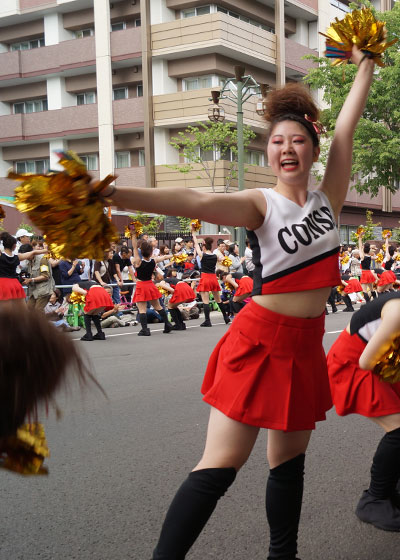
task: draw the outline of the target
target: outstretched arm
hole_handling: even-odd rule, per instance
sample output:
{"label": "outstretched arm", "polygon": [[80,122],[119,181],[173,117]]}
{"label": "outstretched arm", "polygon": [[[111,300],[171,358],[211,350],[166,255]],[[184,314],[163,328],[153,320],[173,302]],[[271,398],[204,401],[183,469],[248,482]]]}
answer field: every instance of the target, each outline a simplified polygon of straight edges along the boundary
{"label": "outstretched arm", "polygon": [[334,136],[330,150],[326,169],[321,188],[327,195],[330,201],[336,217],[339,215],[347,193],[350,179],[351,169],[354,131],[364,110],[373,76],[374,62],[361,51],[354,46],[353,48],[352,61],[359,66],[354,82],[337,119]]}
{"label": "outstretched arm", "polygon": [[382,322],[368,343],[360,357],[359,362],[360,367],[364,369],[372,369],[383,355],[389,350],[391,344],[400,334],[400,327],[399,300],[389,300],[384,306],[382,310]]}
{"label": "outstretched arm", "polygon": [[[265,197],[256,189],[250,189],[239,192],[226,194],[204,193],[190,189],[175,187],[168,187],[160,189],[156,189],[133,187],[118,187],[110,197],[116,206],[129,209],[172,215],[181,215],[189,218],[195,215],[202,220],[217,224],[223,223],[227,225],[244,226],[251,230],[256,229],[262,225],[266,210]],[[108,188],[101,194],[107,198]]]}
{"label": "outstretched arm", "polygon": [[358,244],[359,248],[360,258],[361,262],[363,260],[365,255],[364,254],[363,244],[362,239],[362,235],[358,236]]}
{"label": "outstretched arm", "polygon": [[194,245],[196,252],[200,259],[201,260],[203,256],[203,252],[202,252],[199,244],[197,238],[196,232],[194,228],[192,228],[192,234]]}
{"label": "outstretched arm", "polygon": [[135,232],[131,230],[131,239],[133,251],[133,264],[135,268],[138,268],[141,264],[141,260],[138,249],[137,238]]}

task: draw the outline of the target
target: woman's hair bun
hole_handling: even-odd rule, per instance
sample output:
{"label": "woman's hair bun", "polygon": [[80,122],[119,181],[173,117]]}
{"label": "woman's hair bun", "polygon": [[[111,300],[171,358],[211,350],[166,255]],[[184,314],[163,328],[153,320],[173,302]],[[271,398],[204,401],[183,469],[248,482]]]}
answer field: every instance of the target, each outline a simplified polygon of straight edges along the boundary
{"label": "woman's hair bun", "polygon": [[313,121],[319,120],[319,111],[308,89],[303,84],[297,83],[290,83],[280,88],[269,92],[267,98],[267,105],[265,119],[271,123],[277,120],[284,115],[289,114],[297,115],[303,118],[306,113]]}

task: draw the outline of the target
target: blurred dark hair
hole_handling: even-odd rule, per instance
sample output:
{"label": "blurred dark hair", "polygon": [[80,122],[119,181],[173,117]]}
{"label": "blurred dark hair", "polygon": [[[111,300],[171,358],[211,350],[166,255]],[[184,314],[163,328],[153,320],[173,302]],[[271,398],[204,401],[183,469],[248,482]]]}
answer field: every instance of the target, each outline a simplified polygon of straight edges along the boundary
{"label": "blurred dark hair", "polygon": [[367,253],[367,255],[370,251],[370,243],[366,242],[364,245],[364,253]]}
{"label": "blurred dark hair", "polygon": [[120,252],[126,254],[130,253],[129,252],[129,248],[128,247],[123,245],[124,246],[121,246]]}
{"label": "blurred dark hair", "polygon": [[234,243],[230,245],[229,246],[228,250],[229,254],[234,254],[235,248],[237,245],[238,244]]}
{"label": "blurred dark hair", "polygon": [[392,245],[390,247],[389,245],[388,252],[391,257],[392,256],[394,255],[395,249]]}
{"label": "blurred dark hair", "polygon": [[0,239],[3,243],[3,247],[10,250],[15,246],[17,242],[16,238],[7,232],[2,232],[0,235]]}
{"label": "blurred dark hair", "polygon": [[148,241],[144,240],[143,240],[140,247],[142,255],[145,258],[150,258],[153,252],[153,246]]}
{"label": "blurred dark hair", "polygon": [[213,238],[209,237],[206,237],[203,243],[206,249],[207,250],[211,250],[213,245]]}
{"label": "blurred dark hair", "polygon": [[21,245],[19,248],[18,253],[22,254],[25,253],[31,252],[33,249],[32,245],[29,243],[28,243]]}

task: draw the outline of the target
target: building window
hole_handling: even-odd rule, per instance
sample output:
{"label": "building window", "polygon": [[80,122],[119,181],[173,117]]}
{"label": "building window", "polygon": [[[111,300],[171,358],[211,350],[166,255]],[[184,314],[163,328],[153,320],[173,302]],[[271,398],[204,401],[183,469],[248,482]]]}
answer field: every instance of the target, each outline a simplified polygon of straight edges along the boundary
{"label": "building window", "polygon": [[134,26],[137,27],[141,27],[141,19],[135,19],[134,22]]}
{"label": "building window", "polygon": [[143,83],[139,83],[138,85],[137,83],[137,97],[142,97],[143,95]]}
{"label": "building window", "polygon": [[213,75],[205,75],[203,76],[196,76],[192,77],[184,78],[182,83],[183,87],[183,91],[197,90],[202,88],[221,87],[227,79],[223,76]]}
{"label": "building window", "polygon": [[119,22],[111,24],[111,30],[112,32],[126,29],[126,22],[124,21],[120,21],[122,22]]}
{"label": "building window", "polygon": [[81,38],[90,37],[94,35],[94,30],[91,28],[87,28],[85,29],[77,30],[74,32],[75,36],[75,38]]}
{"label": "building window", "polygon": [[351,10],[349,7],[349,6],[338,0],[330,0],[330,4],[335,7],[342,11],[346,12],[350,12]]}
{"label": "building window", "polygon": [[46,172],[49,168],[49,159],[41,159],[39,160],[30,160],[20,161],[14,162],[14,168],[16,173],[36,173],[41,174]]}
{"label": "building window", "polygon": [[140,149],[138,153],[139,153],[139,166],[145,166],[145,151],[144,149]]}
{"label": "building window", "polygon": [[20,42],[16,43],[10,44],[10,49],[11,51],[22,50],[28,50],[36,48],[43,47],[45,44],[44,37],[42,38],[34,39]]}
{"label": "building window", "polygon": [[22,102],[14,103],[13,106],[13,113],[16,114],[32,113],[37,112],[47,111],[48,109],[47,99],[42,99],[38,100],[31,100]]}
{"label": "building window", "polygon": [[94,92],[86,92],[78,94],[77,95],[77,105],[81,105],[92,104],[96,103],[96,93]]}
{"label": "building window", "polygon": [[245,153],[245,163],[247,164],[260,166],[264,166],[265,163],[264,152],[260,151],[250,150]]}
{"label": "building window", "polygon": [[217,7],[217,12],[221,12],[225,14],[255,26],[263,29],[272,33],[276,32],[275,31],[272,27],[262,24],[262,23],[242,15],[238,13],[228,9],[218,6]]}
{"label": "building window", "polygon": [[115,153],[115,168],[125,168],[130,167],[130,152],[128,151],[121,151]]}
{"label": "building window", "polygon": [[125,88],[114,88],[113,91],[113,100],[117,100],[126,99],[128,98],[128,88],[124,87]]}
{"label": "building window", "polygon": [[211,5],[205,5],[200,7],[186,9],[181,11],[181,14],[182,18],[187,18],[192,17],[199,16],[211,13]]}
{"label": "building window", "polygon": [[87,170],[97,170],[98,168],[98,158],[97,154],[93,154],[81,155],[79,153],[79,158],[85,163]]}

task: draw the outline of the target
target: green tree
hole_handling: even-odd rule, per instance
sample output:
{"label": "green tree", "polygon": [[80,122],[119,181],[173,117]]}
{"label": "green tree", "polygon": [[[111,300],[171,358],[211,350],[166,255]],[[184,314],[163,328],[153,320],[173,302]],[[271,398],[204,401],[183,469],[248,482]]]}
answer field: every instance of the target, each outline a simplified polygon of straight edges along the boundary
{"label": "green tree", "polygon": [[35,234],[35,232],[33,226],[30,225],[25,223],[21,222],[17,228],[17,230],[20,229],[24,229],[31,233]]}
{"label": "green tree", "polygon": [[[386,50],[383,56],[385,67],[376,69],[366,107],[355,133],[352,171],[355,189],[360,193],[366,192],[373,196],[377,195],[380,187],[386,187],[393,192],[397,190],[400,180],[400,45],[399,41]],[[357,67],[352,65],[333,67],[329,59],[311,55],[306,57],[317,63],[318,67],[310,70],[305,80],[313,89],[322,88],[324,92],[324,99],[330,108],[322,111],[321,119],[328,132],[328,140],[321,152],[321,162],[326,164],[327,151],[334,132],[336,119],[353,82]],[[362,2],[375,12],[377,19],[385,21],[388,32],[388,38],[400,37],[400,1],[394,4],[393,10],[382,13],[376,11],[368,1]],[[353,9],[358,6],[350,5]]]}
{"label": "green tree", "polygon": [[[216,185],[215,185],[217,166],[214,160],[214,151],[218,152],[220,160],[226,160],[228,164],[228,171],[224,188],[224,192],[228,192],[233,179],[236,179],[238,175],[238,166],[237,157],[238,153],[237,142],[237,131],[232,123],[226,122],[205,124],[200,122],[197,126],[189,125],[184,132],[179,132],[177,136],[171,138],[170,145],[174,147],[185,159],[186,163],[181,164],[167,165],[168,168],[174,169],[184,174],[189,173],[198,167],[194,164],[200,164],[202,174],[195,177],[198,179],[206,178],[213,192],[215,192]],[[245,150],[256,135],[249,126],[244,126],[244,144]]]}
{"label": "green tree", "polygon": [[161,228],[164,223],[166,216],[164,215],[158,215],[152,216],[138,210],[135,214],[130,214],[129,217],[134,221],[138,221],[143,224],[143,228],[144,232],[150,235],[154,235],[161,230]]}
{"label": "green tree", "polygon": [[[363,241],[365,242],[370,240],[374,240],[376,237],[374,233],[374,228],[380,226],[381,222],[374,223],[372,219],[373,213],[372,211],[367,209],[366,212],[366,219],[364,227],[365,231],[363,237]],[[358,238],[355,232],[351,232],[351,239],[354,243],[358,244]]]}
{"label": "green tree", "polygon": [[192,218],[183,217],[181,216],[177,216],[177,218],[179,222],[181,231],[185,231],[189,232],[190,230],[190,224],[192,220]]}

